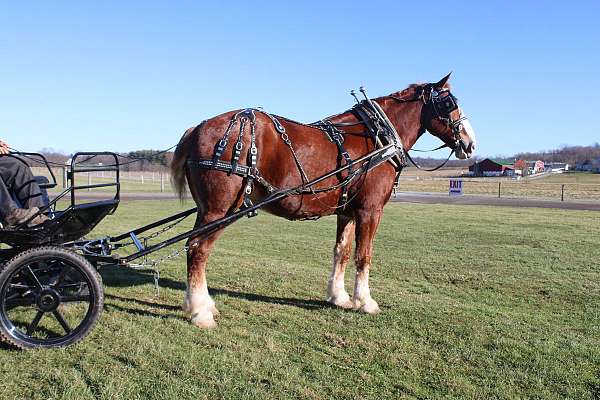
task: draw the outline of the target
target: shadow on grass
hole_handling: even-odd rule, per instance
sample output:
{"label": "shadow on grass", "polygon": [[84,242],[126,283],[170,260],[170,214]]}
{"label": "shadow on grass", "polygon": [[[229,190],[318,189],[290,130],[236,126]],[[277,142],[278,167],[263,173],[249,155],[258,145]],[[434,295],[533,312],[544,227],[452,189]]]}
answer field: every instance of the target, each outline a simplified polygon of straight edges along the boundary
{"label": "shadow on grass", "polygon": [[2,341],[0,341],[0,350],[5,351],[16,352],[20,351],[17,347],[10,345]]}
{"label": "shadow on grass", "polygon": [[319,300],[307,299],[289,298],[275,297],[249,293],[239,292],[223,289],[209,288],[210,293],[213,295],[222,295],[234,298],[238,298],[250,301],[269,303],[279,305],[293,306],[296,307],[310,310],[315,309],[334,308],[334,306],[325,301]]}
{"label": "shadow on grass", "polygon": [[[124,312],[129,314],[134,315],[145,317],[163,318],[178,319],[184,321],[188,319],[180,315],[172,313],[168,313],[162,314],[153,312],[148,310],[140,309],[125,307],[112,303],[105,303],[103,308],[107,311],[111,311],[115,310],[120,312]],[[127,301],[123,300],[119,299],[119,301]]]}
{"label": "shadow on grass", "polygon": [[[211,295],[223,296],[257,302],[269,303],[279,305],[291,306],[306,309],[312,309],[335,308],[330,303],[320,300],[276,297],[257,294],[240,292],[225,289],[215,288],[209,288]],[[151,274],[124,267],[114,266],[109,266],[102,269],[102,273],[103,281],[106,286],[120,288],[141,285],[154,284],[154,279]],[[154,307],[172,311],[182,309],[178,306],[169,305],[106,294],[106,298],[129,302],[133,302],[146,307]],[[178,290],[185,291],[186,287],[185,283],[166,278],[161,278],[159,282],[160,287]],[[111,307],[118,307],[111,304]]]}
{"label": "shadow on grass", "polygon": [[[120,266],[106,266],[100,270],[103,282],[105,286],[119,288],[136,286],[150,284],[154,284],[154,279],[152,273],[136,270],[131,268]],[[166,288],[185,291],[186,287],[185,283],[166,278],[160,277],[160,286]]]}
{"label": "shadow on grass", "polygon": [[[118,305],[113,302],[109,303],[105,302],[104,309],[109,311],[114,310],[140,316],[162,318],[172,318],[187,321],[182,314],[176,314],[171,312],[181,311],[181,307],[161,303],[142,300],[110,294],[105,294],[105,299],[128,303],[134,303],[141,306],[146,307],[146,309],[133,308],[125,307],[121,305]],[[161,309],[161,310],[170,311],[169,313],[158,313],[148,310],[148,308]],[[153,279],[151,279],[152,283]]]}

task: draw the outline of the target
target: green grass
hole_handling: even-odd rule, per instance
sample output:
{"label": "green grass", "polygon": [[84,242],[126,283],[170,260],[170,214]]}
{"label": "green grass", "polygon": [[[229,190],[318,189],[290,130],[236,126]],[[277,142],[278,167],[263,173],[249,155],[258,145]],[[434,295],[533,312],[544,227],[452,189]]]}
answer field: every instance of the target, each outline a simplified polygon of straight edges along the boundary
{"label": "green grass", "polygon": [[[152,275],[113,267],[102,271],[106,290],[106,307],[97,328],[84,342],[66,349],[21,352],[0,346],[0,399],[119,399],[308,398],[312,399],[453,398],[505,398],[592,399],[600,396],[600,213],[575,211],[436,205],[389,204],[376,241],[371,284],[372,294],[383,310],[376,317],[330,308],[323,302],[335,229],[334,219],[327,218],[314,222],[290,222],[261,213],[259,217],[234,223],[219,241],[209,263],[209,286],[221,313],[217,330],[201,331],[188,324],[179,308],[184,294],[185,265],[183,257],[169,262],[162,268],[161,296],[153,297]],[[106,219],[95,234],[116,233],[172,213],[180,207],[176,202],[125,202],[117,214]],[[347,285],[351,289],[353,268],[347,273]]]}
{"label": "green grass", "polygon": [[600,185],[600,174],[596,173],[582,172],[567,172],[569,173],[547,175],[543,178],[543,182],[552,183],[563,183],[567,184],[571,183],[576,184],[589,184]]}

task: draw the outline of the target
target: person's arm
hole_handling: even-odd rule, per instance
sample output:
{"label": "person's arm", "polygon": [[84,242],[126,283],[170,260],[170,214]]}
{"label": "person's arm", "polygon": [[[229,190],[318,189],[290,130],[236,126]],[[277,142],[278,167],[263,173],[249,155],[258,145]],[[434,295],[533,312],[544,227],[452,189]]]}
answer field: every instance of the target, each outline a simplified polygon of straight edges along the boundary
{"label": "person's arm", "polygon": [[0,155],[5,155],[9,153],[9,145],[0,139]]}

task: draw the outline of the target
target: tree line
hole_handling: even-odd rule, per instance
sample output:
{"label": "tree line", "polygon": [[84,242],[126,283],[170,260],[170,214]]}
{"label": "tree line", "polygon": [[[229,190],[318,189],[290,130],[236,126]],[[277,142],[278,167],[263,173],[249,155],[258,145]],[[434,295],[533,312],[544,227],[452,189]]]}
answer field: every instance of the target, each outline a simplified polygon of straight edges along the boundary
{"label": "tree line", "polygon": [[[574,165],[581,162],[600,158],[600,142],[589,146],[564,146],[558,149],[534,152],[517,153],[511,156],[497,157],[507,159],[542,160],[546,162],[564,162]],[[120,170],[127,171],[167,171],[173,156],[173,152],[163,152],[156,150],[137,150],[125,153],[119,153],[119,161],[122,165]],[[45,155],[50,162],[63,165],[69,160],[71,156],[49,149],[44,149],[40,152]],[[463,160],[452,159],[447,162],[446,167],[466,168],[484,157],[476,157],[475,159]],[[429,168],[440,164],[446,159],[422,157],[412,157],[420,165]],[[99,156],[87,161],[91,163],[101,163],[105,165],[114,164],[114,159],[106,156]]]}
{"label": "tree line", "polygon": [[514,156],[518,159],[535,160],[542,160],[546,162],[565,162],[574,165],[589,160],[600,159],[600,143],[595,143],[594,145],[588,146],[564,146],[558,149],[546,151],[521,153]]}
{"label": "tree line", "polygon": [[[117,153],[121,171],[154,171],[156,172],[167,171],[173,156],[173,152],[164,152],[156,150],[138,150],[124,153]],[[72,156],[55,151],[51,149],[44,149],[39,152],[44,155],[53,166],[64,165],[69,162]],[[112,165],[116,163],[112,156],[100,155],[91,158],[87,157],[78,158],[83,164],[106,165]],[[33,166],[39,165],[34,160],[28,160],[28,163]]]}

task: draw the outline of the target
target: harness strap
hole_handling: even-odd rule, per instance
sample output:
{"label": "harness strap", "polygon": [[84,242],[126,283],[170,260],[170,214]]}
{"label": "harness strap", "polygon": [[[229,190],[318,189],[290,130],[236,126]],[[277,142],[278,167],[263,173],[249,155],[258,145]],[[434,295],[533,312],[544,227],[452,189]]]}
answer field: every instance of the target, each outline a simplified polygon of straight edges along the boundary
{"label": "harness strap", "polygon": [[[329,120],[321,120],[318,127],[323,130],[327,134],[330,141],[336,144],[340,156],[346,164],[350,166],[348,170],[349,174],[353,173],[352,164],[352,160],[349,154],[344,147],[343,144],[345,140],[341,130]],[[348,198],[348,192],[349,184],[342,185],[342,191],[339,203],[343,208],[347,204]],[[339,181],[343,181],[341,173],[338,176]]]}
{"label": "harness strap", "polygon": [[[257,169],[242,165],[237,165],[235,169],[232,173],[243,178],[251,178],[255,181],[263,186],[270,194],[278,190],[275,186],[271,185],[260,173]],[[187,166],[191,168],[199,168],[209,170],[215,170],[225,172],[229,172],[233,169],[231,163],[220,161],[213,165],[212,160],[206,159],[187,159]]]}
{"label": "harness strap", "polygon": [[[247,158],[250,162],[250,167],[251,171],[256,171],[258,174],[258,170],[256,169],[257,161],[257,155],[258,153],[256,145],[255,124],[255,117],[254,110],[248,110],[248,114],[250,115],[250,122],[251,134],[250,132],[251,141],[250,148],[248,152]],[[247,179],[246,186],[244,190],[244,197],[243,204],[245,208],[250,209],[253,205],[250,196],[252,192],[254,179],[252,174],[250,174]],[[248,212],[247,216],[250,217],[256,216],[259,212],[256,210],[252,210]]]}
{"label": "harness strap", "polygon": [[374,115],[368,111],[369,110],[360,103],[359,103],[354,106],[352,110],[357,116],[359,120],[363,121],[364,125],[365,125],[373,138],[377,137],[379,132],[379,128],[375,125],[374,121]]}
{"label": "harness strap", "polygon": [[240,132],[237,140],[235,144],[233,150],[231,166],[232,164],[232,172],[237,165],[243,149],[243,141],[244,129],[247,119],[244,115],[240,119]]}
{"label": "harness strap", "polygon": [[220,160],[215,163],[211,160],[203,159],[188,159],[187,164],[190,167],[196,167],[206,169],[212,169],[224,172],[232,173],[239,176],[246,178],[252,173],[249,166],[240,165],[236,165],[234,170],[232,168],[232,164],[228,162],[222,161]]}
{"label": "harness strap", "polygon": [[227,145],[229,136],[233,127],[237,120],[237,113],[232,118],[223,136],[215,146],[215,151],[212,160],[213,164],[217,163],[222,155]]}

